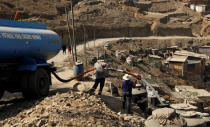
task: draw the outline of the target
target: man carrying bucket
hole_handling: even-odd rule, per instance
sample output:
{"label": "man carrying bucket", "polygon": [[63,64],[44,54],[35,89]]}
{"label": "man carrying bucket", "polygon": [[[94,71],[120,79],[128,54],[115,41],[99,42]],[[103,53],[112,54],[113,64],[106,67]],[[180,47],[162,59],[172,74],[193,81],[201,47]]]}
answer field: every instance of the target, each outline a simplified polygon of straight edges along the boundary
{"label": "man carrying bucket", "polygon": [[105,60],[98,60],[94,65],[95,69],[96,67],[95,73],[96,77],[95,82],[93,86],[90,91],[92,95],[94,93],[97,88],[99,83],[100,83],[100,89],[98,93],[98,95],[101,95],[104,85],[105,81],[105,72],[106,74],[105,70],[106,72],[105,67],[108,65],[103,61]]}

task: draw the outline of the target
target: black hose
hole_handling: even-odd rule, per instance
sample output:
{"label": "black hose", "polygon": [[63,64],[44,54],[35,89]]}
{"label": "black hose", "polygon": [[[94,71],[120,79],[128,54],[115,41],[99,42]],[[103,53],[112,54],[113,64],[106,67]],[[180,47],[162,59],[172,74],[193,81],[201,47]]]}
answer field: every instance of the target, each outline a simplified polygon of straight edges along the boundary
{"label": "black hose", "polygon": [[81,77],[90,72],[95,70],[97,68],[92,68],[86,71],[87,72],[83,72],[83,73],[78,75],[74,77],[72,77],[68,79],[64,79],[60,78],[56,73],[55,74],[56,68],[51,68],[51,71],[52,73],[56,78],[58,80],[65,83],[68,82],[69,82],[73,80]]}
{"label": "black hose", "polygon": [[81,76],[72,77],[68,79],[63,79],[58,76],[55,72],[56,71],[52,71],[52,73],[56,78],[58,80],[65,83],[68,82],[69,82],[79,77]]}
{"label": "black hose", "polygon": [[[77,76],[69,78],[70,79],[63,79],[60,77],[55,73],[56,69],[52,69],[51,71],[52,73],[55,77],[55,78],[61,82],[65,82],[63,83],[69,82],[80,77],[81,77],[85,74],[91,72],[89,71],[93,71],[94,70],[89,70]],[[106,70],[116,71],[125,73],[125,71],[124,70],[120,70],[111,68],[109,68]]]}

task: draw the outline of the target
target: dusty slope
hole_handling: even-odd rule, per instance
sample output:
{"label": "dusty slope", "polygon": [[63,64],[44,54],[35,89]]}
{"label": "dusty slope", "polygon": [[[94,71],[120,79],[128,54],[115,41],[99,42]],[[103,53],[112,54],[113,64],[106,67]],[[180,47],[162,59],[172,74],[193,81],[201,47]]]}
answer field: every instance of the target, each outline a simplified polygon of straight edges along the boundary
{"label": "dusty slope", "polygon": [[[148,36],[153,35],[166,36],[170,35],[187,36],[199,35],[200,31],[200,27],[201,23],[195,22],[195,18],[200,16],[185,7],[172,1],[173,2],[151,2],[148,4],[142,3],[138,3],[135,8],[132,4],[127,3],[130,0],[90,0],[92,1],[84,0],[77,0],[74,7],[76,27],[76,41],[83,41],[84,33],[86,40],[90,40],[94,38],[98,38],[125,37],[123,36],[131,37]],[[65,9],[65,5],[69,11],[70,9],[70,4],[68,0],[47,0],[43,1],[33,0],[29,1],[27,0],[1,0],[0,5],[0,18],[7,19],[13,19],[16,11],[20,11],[19,20],[39,22],[45,23],[51,29],[56,30],[60,34],[64,41],[64,43],[68,43],[67,25],[66,20]],[[146,12],[152,12],[153,14],[148,13]]]}

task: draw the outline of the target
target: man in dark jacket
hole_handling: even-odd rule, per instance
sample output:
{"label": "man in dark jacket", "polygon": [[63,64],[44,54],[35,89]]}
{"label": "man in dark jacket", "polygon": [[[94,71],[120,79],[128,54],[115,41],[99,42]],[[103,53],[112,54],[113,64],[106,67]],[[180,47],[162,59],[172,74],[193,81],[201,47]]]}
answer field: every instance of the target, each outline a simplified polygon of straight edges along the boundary
{"label": "man in dark jacket", "polygon": [[132,92],[132,88],[136,86],[136,82],[138,81],[133,82],[132,80],[131,82],[131,75],[125,74],[123,77],[123,83],[121,85],[122,90],[123,94],[122,101],[122,108],[125,109],[126,105],[127,102],[127,113],[129,113],[130,115],[131,111],[131,104]]}
{"label": "man in dark jacket", "polygon": [[66,45],[62,45],[63,54],[66,54]]}

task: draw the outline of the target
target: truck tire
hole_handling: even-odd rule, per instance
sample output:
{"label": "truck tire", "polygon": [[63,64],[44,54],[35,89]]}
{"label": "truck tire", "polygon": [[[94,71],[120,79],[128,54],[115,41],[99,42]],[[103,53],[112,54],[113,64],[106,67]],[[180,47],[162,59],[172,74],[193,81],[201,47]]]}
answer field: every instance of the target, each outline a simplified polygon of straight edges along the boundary
{"label": "truck tire", "polygon": [[28,83],[29,79],[29,73],[25,72],[24,71],[24,75],[23,73],[21,77],[21,81],[20,84],[21,82],[20,86],[21,84],[21,89],[23,97],[27,99],[30,99],[32,95],[31,96],[31,92],[29,88],[29,81]]}
{"label": "truck tire", "polygon": [[49,92],[50,82],[50,78],[46,70],[41,68],[37,70],[37,71],[30,74],[29,77],[28,84],[29,84],[28,88],[29,86],[29,91],[33,98],[38,98],[42,97],[47,96]]}

